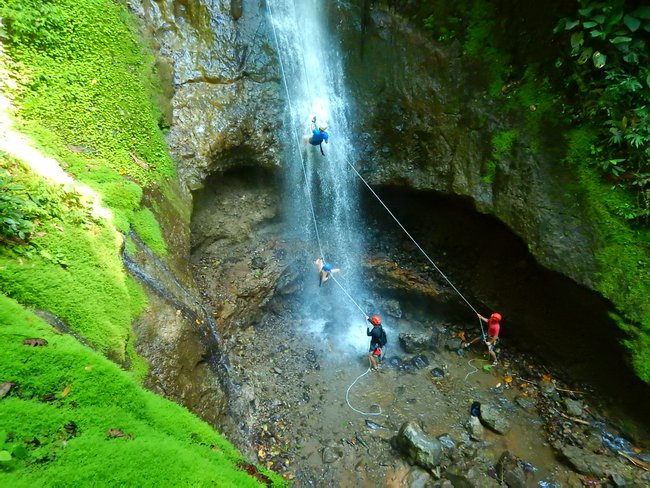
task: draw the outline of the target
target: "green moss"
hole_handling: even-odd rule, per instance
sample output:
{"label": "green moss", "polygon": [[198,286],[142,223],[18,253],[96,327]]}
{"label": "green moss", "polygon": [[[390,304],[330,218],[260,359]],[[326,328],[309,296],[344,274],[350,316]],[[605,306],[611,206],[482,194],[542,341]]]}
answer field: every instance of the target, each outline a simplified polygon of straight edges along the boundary
{"label": "green moss", "polygon": [[[17,384],[0,403],[0,420],[5,436],[4,448],[13,453],[22,452],[0,470],[0,485],[17,487],[42,486],[89,486],[93,485],[132,486],[260,486],[259,482],[235,466],[243,459],[230,444],[208,426],[181,407],[142,389],[131,377],[100,355],[82,346],[73,337],[53,333],[52,328],[5,296],[0,294],[0,339],[3,352],[0,356],[0,367],[4,380]],[[22,344],[24,338],[43,338],[49,343],[43,347],[30,347]],[[266,473],[277,487],[283,484],[276,474]],[[111,437],[107,432],[113,428],[121,437]]]}
{"label": "green moss", "polygon": [[620,215],[621,208],[629,207],[631,195],[623,189],[604,182],[593,168],[592,163],[596,149],[597,136],[595,131],[584,127],[567,134],[569,148],[566,161],[576,168],[580,185],[588,201],[588,207],[592,215],[591,220],[598,229],[599,246],[596,255],[600,270],[597,276],[596,289],[612,301],[623,314],[618,321],[620,327],[628,334],[628,338],[624,343],[629,349],[635,369],[640,378],[650,384],[650,255],[648,251],[650,243],[650,236],[647,229],[631,227]]}
{"label": "green moss", "polygon": [[161,232],[160,227],[156,218],[151,210],[145,207],[136,212],[132,219],[133,228],[136,233],[145,243],[153,251],[158,254],[163,256],[167,254],[167,247]]}

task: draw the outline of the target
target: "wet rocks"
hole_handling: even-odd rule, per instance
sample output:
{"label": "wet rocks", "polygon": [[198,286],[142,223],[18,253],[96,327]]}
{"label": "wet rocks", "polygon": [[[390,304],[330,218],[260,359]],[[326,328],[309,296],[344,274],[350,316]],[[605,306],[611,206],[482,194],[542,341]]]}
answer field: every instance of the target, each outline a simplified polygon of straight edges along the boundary
{"label": "wet rocks", "polygon": [[503,482],[510,488],[526,488],[527,484],[527,476],[524,467],[526,464],[508,451],[504,451],[500,457],[495,467],[496,472],[499,480]]}
{"label": "wet rocks", "polygon": [[583,417],[583,405],[581,402],[577,401],[568,398],[563,401],[568,414],[574,417]]}
{"label": "wet rocks", "polygon": [[322,452],[322,459],[324,464],[330,464],[336,462],[342,455],[341,451],[337,449],[330,447],[325,447]]}
{"label": "wet rocks", "polygon": [[482,405],[480,419],[483,424],[491,430],[502,435],[506,434],[510,429],[510,424],[503,413],[496,407],[489,405]]}
{"label": "wet rocks", "polygon": [[426,469],[433,469],[438,466],[442,456],[442,445],[439,440],[424,433],[420,426],[412,420],[404,423],[401,427],[397,436],[392,439],[393,446],[402,453],[407,460],[412,464],[416,464]]}
{"label": "wet rocks", "polygon": [[585,475],[598,477],[598,478],[607,476],[608,473],[616,471],[615,467],[616,465],[611,458],[593,453],[575,446],[567,445],[563,445],[556,443],[553,447],[557,450],[560,457],[579,473]]}
{"label": "wet rocks", "polygon": [[478,417],[470,416],[466,424],[467,429],[471,439],[475,441],[482,441],[485,436],[485,430]]}
{"label": "wet rocks", "polygon": [[433,336],[429,334],[401,333],[400,333],[398,337],[401,345],[405,352],[410,353],[418,353],[423,351],[430,350],[433,344]]}
{"label": "wet rocks", "polygon": [[489,477],[483,470],[476,467],[471,467],[470,469],[466,470],[461,467],[453,466],[446,471],[445,475],[452,483],[455,488],[497,488],[501,485],[494,479]]}

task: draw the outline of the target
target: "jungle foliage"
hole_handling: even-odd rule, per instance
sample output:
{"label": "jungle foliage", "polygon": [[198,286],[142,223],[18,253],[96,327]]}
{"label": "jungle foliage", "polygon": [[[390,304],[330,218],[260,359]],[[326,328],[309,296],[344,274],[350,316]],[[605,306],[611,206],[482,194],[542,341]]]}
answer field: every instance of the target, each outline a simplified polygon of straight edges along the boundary
{"label": "jungle foliage", "polygon": [[597,233],[596,257],[600,270],[595,276],[595,288],[612,301],[620,313],[614,320],[626,334],[625,342],[637,375],[650,383],[650,187],[650,33],[650,9],[645,2],[633,0],[596,1],[592,0],[535,2],[468,0],[418,2],[420,19],[437,42],[459,43],[470,64],[480,62],[482,69],[476,71],[492,97],[501,101],[513,125],[503,127],[491,136],[492,156],[486,161],[483,182],[492,184],[501,159],[511,157],[507,143],[516,134],[518,140],[527,141],[532,153],[543,148],[550,135],[556,148],[564,151],[564,158],[558,161],[558,171],[570,173],[576,185],[568,189],[585,200]]}
{"label": "jungle foliage", "polygon": [[[5,0],[0,3],[0,121],[6,129],[0,144],[13,137],[0,153],[0,369],[0,486],[254,486],[283,483],[276,474],[249,465],[221,435],[184,409],[143,389],[141,384],[147,372],[146,362],[135,352],[132,322],[148,304],[145,291],[125,270],[120,258],[124,237],[132,228],[152,250],[164,256],[167,251],[154,203],[143,206],[143,195],[154,190],[171,198],[168,206],[186,223],[188,210],[173,199],[168,180],[176,175],[162,133],[166,120],[157,106],[160,92],[154,56],[139,39],[132,19],[123,3],[110,0]],[[61,321],[71,334],[60,333],[27,309],[49,312]],[[56,176],[41,170],[45,166],[56,168]],[[16,107],[11,117],[4,107]]]}
{"label": "jungle foliage", "polygon": [[628,189],[636,196],[633,205],[619,208],[620,215],[627,220],[647,223],[650,216],[650,62],[648,42],[650,38],[650,6],[641,6],[622,0],[603,2],[580,0],[580,7],[574,16],[560,19],[554,33],[566,43],[566,55],[557,59],[557,66],[565,75],[565,86],[571,102],[570,115],[576,123],[593,125],[599,137],[592,150],[597,169],[613,184]]}

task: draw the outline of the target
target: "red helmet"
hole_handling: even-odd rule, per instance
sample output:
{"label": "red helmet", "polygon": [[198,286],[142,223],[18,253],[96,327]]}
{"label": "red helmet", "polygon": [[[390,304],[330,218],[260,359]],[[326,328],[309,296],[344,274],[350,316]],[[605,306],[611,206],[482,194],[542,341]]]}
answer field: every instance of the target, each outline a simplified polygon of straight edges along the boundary
{"label": "red helmet", "polygon": [[496,312],[489,317],[494,320],[498,322],[502,320],[502,317],[500,313]]}
{"label": "red helmet", "polygon": [[375,315],[371,317],[370,321],[376,326],[382,325],[381,324],[381,318],[377,315]]}

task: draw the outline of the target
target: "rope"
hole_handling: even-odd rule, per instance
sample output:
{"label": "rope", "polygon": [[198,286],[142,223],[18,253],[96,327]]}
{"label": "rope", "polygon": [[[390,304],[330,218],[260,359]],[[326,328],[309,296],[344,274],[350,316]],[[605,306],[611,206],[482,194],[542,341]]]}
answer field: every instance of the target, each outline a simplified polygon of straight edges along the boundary
{"label": "rope", "polygon": [[[438,272],[476,315],[478,316],[478,312],[456,287],[428,255],[397,218],[357,170],[351,162],[346,157],[346,162],[384,208],[425,257],[429,262]],[[485,338],[485,334],[482,321],[479,316],[478,319],[483,338]]]}
{"label": "rope", "polygon": [[474,369],[474,371],[472,371],[466,374],[465,379],[466,382],[467,380],[467,379],[470,375],[474,374],[479,371],[479,369],[472,365],[472,361],[474,361],[478,360],[486,362],[490,362],[492,360],[486,360],[474,358],[468,361],[468,365]]}
{"label": "rope", "polygon": [[346,392],[346,401],[348,406],[354,411],[362,415],[371,416],[378,416],[382,415],[382,411],[380,405],[378,413],[365,412],[359,410],[352,406],[349,400],[349,393],[351,389],[358,380],[362,377],[368,374],[371,370],[370,366],[366,371],[357,377],[348,388]]}
{"label": "rope", "polygon": [[330,273],[330,277],[334,280],[341,289],[354,304],[361,312],[364,316],[364,318],[367,317],[367,313],[364,310],[352,297],[347,291],[343,285],[335,278],[333,273]]}
{"label": "rope", "polygon": [[[293,134],[296,140],[296,147],[300,157],[305,183],[305,187],[307,192],[317,241],[320,253],[320,257],[325,261],[325,257],[321,241],[311,192],[304,158],[300,149],[300,139],[295,130]],[[288,87],[278,39],[275,27],[274,17],[269,0],[266,3],[270,18],[280,66],[281,70],[283,84],[286,92],[287,100],[291,113],[293,113],[293,109]]]}

